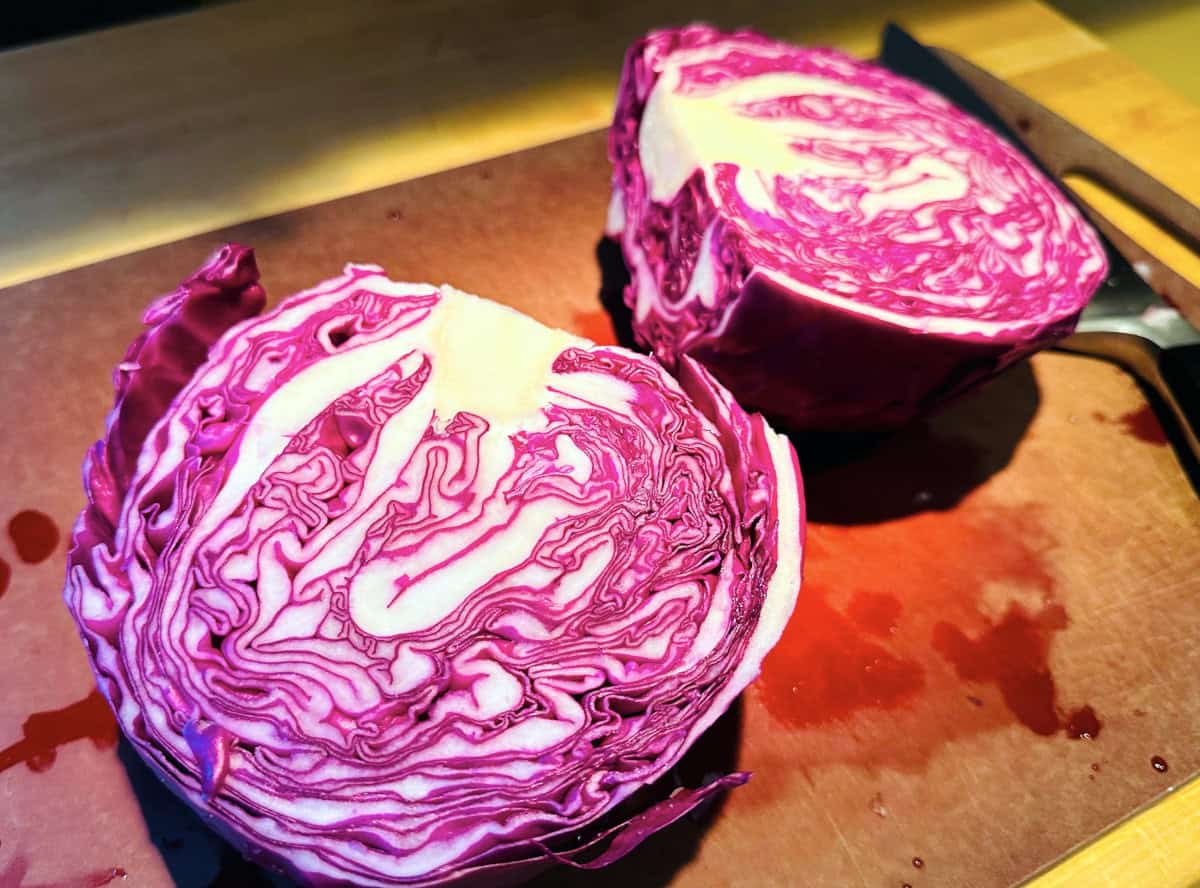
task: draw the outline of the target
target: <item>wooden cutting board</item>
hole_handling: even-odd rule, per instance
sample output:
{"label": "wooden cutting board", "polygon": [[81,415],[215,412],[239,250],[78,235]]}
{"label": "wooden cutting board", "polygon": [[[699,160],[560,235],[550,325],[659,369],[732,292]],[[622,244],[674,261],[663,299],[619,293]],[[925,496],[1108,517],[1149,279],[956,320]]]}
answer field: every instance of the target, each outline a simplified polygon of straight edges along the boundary
{"label": "wooden cutting board", "polygon": [[[1135,383],[1111,365],[1073,356],[1045,353],[959,401],[940,416],[881,441],[800,442],[811,521],[806,581],[795,616],[762,675],[680,766],[682,780],[733,767],[753,770],[754,779],[704,816],[682,821],[606,872],[547,874],[538,885],[995,886],[1010,885],[1200,769],[1200,506]],[[0,609],[7,642],[0,651],[0,888],[80,888],[118,882],[148,887],[266,884],[154,781],[116,734],[60,597],[67,529],[83,502],[77,468],[111,401],[109,377],[150,298],[170,289],[226,238],[255,245],[272,299],[336,274],[347,260],[379,262],[397,279],[452,282],[599,341],[614,341],[613,319],[601,306],[597,244],[609,187],[602,133],[590,135],[175,243],[0,291],[4,423],[0,428],[0,520],[9,530],[0,544]]]}

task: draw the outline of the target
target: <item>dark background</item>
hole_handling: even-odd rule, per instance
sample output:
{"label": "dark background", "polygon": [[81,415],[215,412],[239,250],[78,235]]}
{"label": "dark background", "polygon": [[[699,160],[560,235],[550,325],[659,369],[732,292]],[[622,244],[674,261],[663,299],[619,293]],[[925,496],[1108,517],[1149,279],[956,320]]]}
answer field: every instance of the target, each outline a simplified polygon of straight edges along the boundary
{"label": "dark background", "polygon": [[214,5],[222,0],[35,0],[28,2],[17,1],[5,4],[0,14],[0,50],[84,32],[107,26]]}
{"label": "dark background", "polygon": [[[215,5],[231,0],[23,0],[15,0],[0,7],[0,50],[84,32],[108,26]],[[1046,0],[1050,5],[1069,17],[1093,30],[1105,31],[1106,27],[1141,12],[1143,18],[1152,13],[1169,15],[1174,11],[1186,8],[1196,0],[1070,0]],[[815,0],[790,0],[793,6],[801,7]]]}

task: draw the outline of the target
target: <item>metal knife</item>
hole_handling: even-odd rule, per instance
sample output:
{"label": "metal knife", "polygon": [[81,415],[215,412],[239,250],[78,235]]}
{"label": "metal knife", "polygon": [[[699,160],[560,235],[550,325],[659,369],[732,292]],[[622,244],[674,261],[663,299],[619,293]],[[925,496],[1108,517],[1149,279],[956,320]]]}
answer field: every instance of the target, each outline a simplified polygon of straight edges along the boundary
{"label": "metal knife", "polygon": [[[1110,275],[1082,313],[1075,333],[1057,346],[1061,349],[1108,359],[1122,365],[1143,384],[1195,489],[1200,493],[1200,333],[1177,308],[1164,301],[1133,268],[1122,249],[1139,262],[1146,255],[1100,214],[1060,183],[1063,173],[1081,169],[1117,187],[1158,220],[1185,238],[1200,243],[1200,209],[1079,129],[1004,82],[947,51],[924,46],[893,23],[885,26],[878,61],[882,66],[925,85],[993,129],[1029,156],[1098,227],[1108,255]],[[1169,291],[1184,297],[1200,297],[1200,292],[1182,277],[1164,269]]]}

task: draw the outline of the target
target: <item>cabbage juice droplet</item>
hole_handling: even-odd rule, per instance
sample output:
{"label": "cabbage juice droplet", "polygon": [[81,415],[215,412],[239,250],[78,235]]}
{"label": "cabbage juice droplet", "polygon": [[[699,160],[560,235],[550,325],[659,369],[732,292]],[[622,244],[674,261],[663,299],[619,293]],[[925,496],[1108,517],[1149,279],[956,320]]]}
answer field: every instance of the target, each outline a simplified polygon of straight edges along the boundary
{"label": "cabbage juice droplet", "polygon": [[32,509],[25,509],[13,516],[8,525],[9,534],[17,551],[18,557],[25,563],[36,564],[46,560],[57,548],[61,535],[54,521],[45,513]]}

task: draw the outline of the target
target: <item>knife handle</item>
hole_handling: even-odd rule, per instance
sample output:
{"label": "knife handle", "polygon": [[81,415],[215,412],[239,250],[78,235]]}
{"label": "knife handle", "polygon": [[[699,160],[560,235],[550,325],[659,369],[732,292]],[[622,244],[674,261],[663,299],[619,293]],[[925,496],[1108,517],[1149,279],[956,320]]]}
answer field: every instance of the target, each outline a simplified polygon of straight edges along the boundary
{"label": "knife handle", "polygon": [[1105,330],[1077,332],[1058,344],[1064,350],[1114,361],[1132,373],[1139,381],[1175,450],[1181,466],[1197,494],[1200,495],[1200,343],[1191,343],[1162,348],[1144,336]]}
{"label": "knife handle", "polygon": [[[1200,439],[1200,343],[1164,348],[1159,357],[1159,372],[1174,402],[1174,410],[1186,439],[1193,443]],[[1193,450],[1194,457],[1200,461],[1200,452]]]}
{"label": "knife handle", "polygon": [[947,80],[936,84],[935,89],[1003,135],[1050,175],[1110,241],[1114,249],[1130,262],[1147,262],[1153,270],[1155,288],[1200,328],[1200,286],[1130,238],[1076,192],[1066,188],[1060,180],[1069,173],[1081,173],[1113,195],[1126,202],[1175,235],[1186,247],[1200,253],[1200,208],[1122,155],[993,74],[943,48],[925,48],[893,25],[884,32],[883,54],[891,53],[910,76],[930,65],[920,57],[931,49],[962,86]]}

